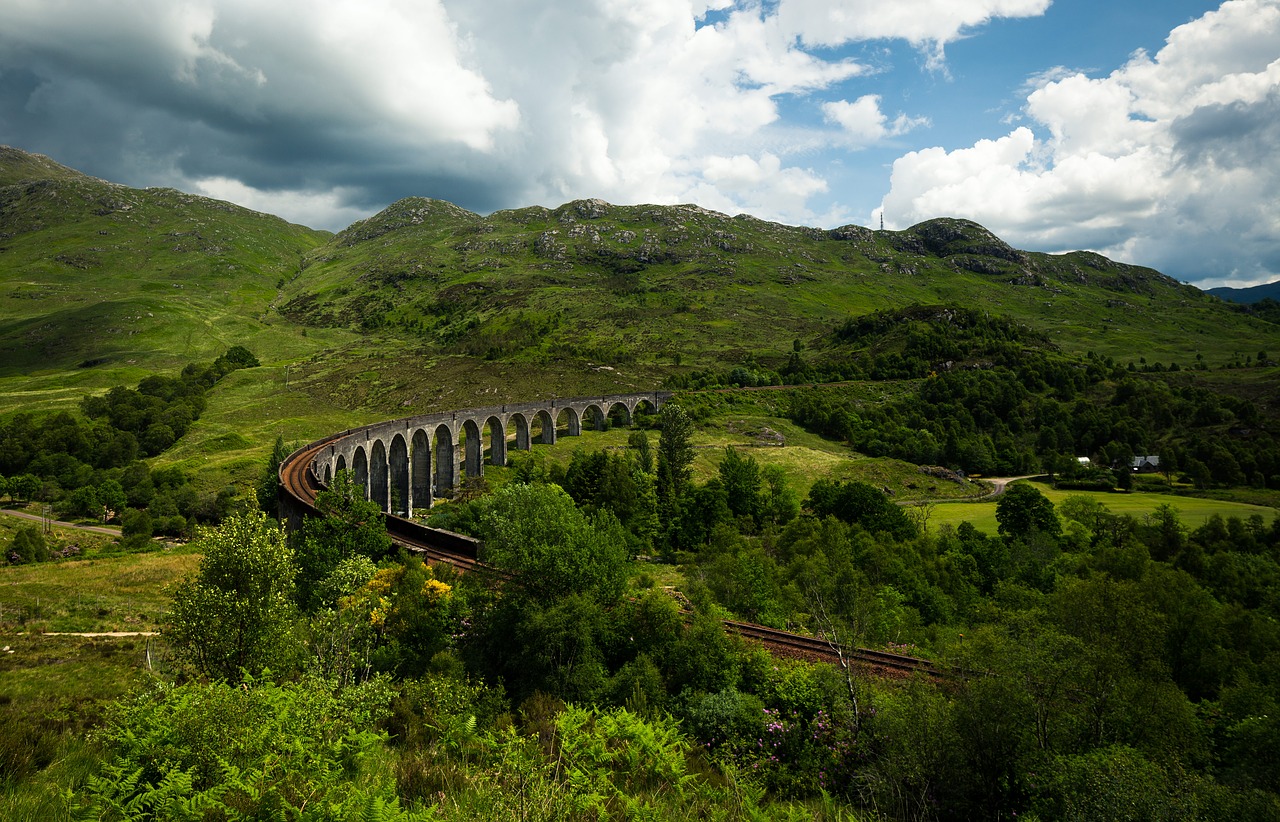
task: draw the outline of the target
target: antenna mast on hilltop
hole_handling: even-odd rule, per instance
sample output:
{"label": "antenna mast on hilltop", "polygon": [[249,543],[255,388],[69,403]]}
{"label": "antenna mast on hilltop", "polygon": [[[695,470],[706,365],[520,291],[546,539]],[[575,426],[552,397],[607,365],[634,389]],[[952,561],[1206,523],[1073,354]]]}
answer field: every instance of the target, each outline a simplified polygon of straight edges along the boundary
{"label": "antenna mast on hilltop", "polygon": [[882,209],[880,216],[880,230],[883,231],[884,229],[884,213]]}

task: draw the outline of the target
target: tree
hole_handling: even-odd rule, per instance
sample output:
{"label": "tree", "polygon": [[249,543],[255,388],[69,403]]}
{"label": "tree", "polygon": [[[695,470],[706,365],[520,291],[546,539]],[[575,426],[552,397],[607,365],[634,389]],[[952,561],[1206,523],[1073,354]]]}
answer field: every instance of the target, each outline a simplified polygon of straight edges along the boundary
{"label": "tree", "polygon": [[268,667],[279,673],[294,663],[290,633],[294,617],[292,598],[296,568],[282,527],[258,511],[229,517],[219,528],[201,531],[194,544],[203,556],[196,576],[181,583],[175,591],[172,610],[164,624],[163,632],[173,645],[177,657],[205,677],[236,682],[246,673],[255,677]]}
{"label": "tree", "polygon": [[632,553],[647,553],[652,547],[653,538],[658,533],[657,502],[653,475],[643,471],[636,461],[624,455],[611,455],[606,452],[599,452],[607,454],[598,478],[598,486],[592,503],[582,507],[589,513],[604,509],[612,512],[633,536],[631,541]]}
{"label": "tree", "polygon": [[18,528],[14,536],[8,552],[8,558],[11,563],[40,562],[48,559],[49,551],[44,536],[35,525],[26,525]]}
{"label": "tree", "polygon": [[390,554],[392,545],[385,529],[385,518],[377,503],[365,499],[363,488],[355,483],[350,471],[338,471],[328,488],[317,495],[316,506],[320,516],[306,518],[296,544],[298,573],[296,594],[299,604],[307,611],[332,604],[319,595],[319,586],[334,570],[342,560],[357,556],[365,556],[376,563]]}
{"label": "tree", "polygon": [[1188,476],[1199,490],[1204,490],[1209,486],[1212,480],[1212,475],[1208,466],[1200,460],[1193,457],[1186,460],[1184,467]]}
{"label": "tree", "polygon": [[653,473],[653,457],[648,435],[644,430],[635,430],[630,433],[628,439],[628,446],[635,450],[639,466],[646,474]]}
{"label": "tree", "polygon": [[149,542],[154,533],[154,522],[149,512],[144,509],[127,508],[121,515],[123,541],[127,547],[142,547]]}
{"label": "tree", "polygon": [[657,488],[660,516],[664,523],[670,523],[678,513],[678,501],[692,478],[691,466],[694,458],[692,443],[693,424],[690,416],[679,406],[670,402],[664,405],[659,415],[661,430],[659,441],[657,463]]}
{"label": "tree", "polygon": [[826,479],[815,482],[804,505],[817,517],[833,516],[847,523],[855,523],[872,532],[886,532],[898,539],[909,539],[917,535],[916,527],[901,507],[894,504],[883,492],[862,481],[834,482]]}
{"label": "tree", "polygon": [[761,507],[761,519],[783,526],[798,515],[800,506],[795,493],[788,483],[785,472],[779,465],[765,466],[762,473],[769,490],[763,496]]}
{"label": "tree", "polygon": [[[394,671],[403,676],[420,676],[424,674],[432,658],[448,646],[450,635],[461,631],[455,613],[452,581],[456,583],[456,573],[446,564],[434,567],[427,566],[418,556],[408,555],[399,563],[391,563],[371,573],[368,579],[353,592],[338,599],[339,613],[355,619],[375,632],[379,645],[368,657],[375,668]],[[325,583],[339,589],[347,588],[373,565],[362,557],[357,560],[345,560]],[[318,621],[326,621],[323,614]]]}
{"label": "tree", "polygon": [[23,474],[11,478],[8,482],[8,492],[11,500],[17,501],[30,500],[38,493],[41,487],[41,480],[33,474]]}
{"label": "tree", "polygon": [[243,346],[237,345],[228,349],[215,363],[215,367],[228,372],[242,368],[259,368],[260,362],[252,352]]}
{"label": "tree", "polygon": [[589,594],[602,602],[612,602],[620,595],[625,575],[626,536],[616,517],[604,510],[591,519],[577,508],[570,496],[559,485],[507,485],[492,495],[481,519],[486,561],[515,574],[515,584],[531,599],[550,602],[575,593]]}
{"label": "tree", "polygon": [[101,515],[102,509],[97,497],[96,489],[91,485],[75,489],[61,505],[65,515],[76,517],[89,517],[96,519]]}
{"label": "tree", "polygon": [[99,485],[96,492],[98,502],[101,507],[100,514],[105,522],[122,515],[127,505],[127,495],[119,482],[109,478]]}
{"label": "tree", "polygon": [[760,498],[761,484],[760,468],[756,460],[750,456],[743,457],[730,445],[725,450],[725,454],[719,466],[718,471],[726,492],[728,505],[734,515],[740,517],[746,516],[758,521],[760,517],[761,502]]}
{"label": "tree", "polygon": [[268,459],[257,489],[257,501],[260,509],[269,513],[279,513],[279,467],[288,455],[289,451],[283,439],[283,435],[278,435]]}
{"label": "tree", "polygon": [[1020,482],[1010,485],[996,503],[996,517],[999,534],[1008,539],[1026,539],[1034,530],[1057,538],[1061,532],[1061,526],[1052,503],[1032,485]]}

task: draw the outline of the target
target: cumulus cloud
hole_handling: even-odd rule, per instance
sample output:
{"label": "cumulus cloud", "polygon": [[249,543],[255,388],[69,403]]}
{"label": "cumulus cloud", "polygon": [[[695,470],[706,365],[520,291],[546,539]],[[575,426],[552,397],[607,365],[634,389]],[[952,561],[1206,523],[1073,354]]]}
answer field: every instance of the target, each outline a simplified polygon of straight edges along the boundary
{"label": "cumulus cloud", "polygon": [[822,46],[834,46],[845,42],[881,39],[903,39],[926,51],[933,67],[941,66],[945,45],[959,39],[976,27],[995,18],[1016,18],[1042,15],[1052,0],[905,0],[878,3],[865,0],[780,0],[777,14],[780,27],[810,44]]}
{"label": "cumulus cloud", "polygon": [[[809,199],[827,186],[802,153],[816,147],[859,147],[901,134],[921,122],[903,114],[887,119],[874,95],[821,108],[821,95],[868,73],[867,67],[829,48],[870,38],[901,38],[931,53],[993,17],[1041,13],[1048,0],[913,0],[896,3],[727,0],[571,0],[561,3],[372,0],[307,3],[300,0],[5,0],[0,37],[0,141],[38,150],[102,176],[138,185],[168,185],[226,195],[330,228],[404,195],[421,194],[453,200],[478,211],[586,196],[671,203],[707,198],[726,210],[755,210],[760,216],[797,223],[819,219]],[[798,127],[782,123],[778,103],[784,98],[810,107],[815,124]],[[730,165],[773,173],[725,174]]]}
{"label": "cumulus cloud", "polygon": [[907,153],[894,163],[890,190],[881,205],[888,225],[903,226],[935,216],[965,216],[981,222],[1016,245],[1051,250],[1086,248],[1149,265],[1202,285],[1267,281],[1280,274],[1280,73],[1280,0],[1228,0],[1218,9],[1173,30],[1156,55],[1139,52],[1106,78],[1061,72],[1048,73],[1027,97],[1024,113],[1028,122],[1001,138],[950,151],[936,147]]}
{"label": "cumulus cloud", "polygon": [[346,226],[368,216],[365,210],[343,204],[350,198],[350,193],[342,190],[318,191],[262,191],[246,185],[238,180],[222,177],[211,177],[194,181],[193,192],[211,198],[233,202],[247,208],[269,214],[288,215],[288,219],[301,225],[316,226]]}
{"label": "cumulus cloud", "polygon": [[827,121],[839,124],[849,139],[851,147],[857,148],[880,142],[888,138],[901,135],[921,125],[927,125],[929,119],[922,117],[910,117],[901,113],[891,122],[880,108],[881,96],[872,94],[863,96],[852,102],[841,100],[824,103],[822,109]]}
{"label": "cumulus cloud", "polygon": [[784,168],[779,157],[766,151],[759,159],[744,155],[729,157],[712,156],[707,159],[700,181],[694,184],[692,201],[709,208],[722,211],[744,210],[753,214],[772,212],[792,213],[803,210],[811,196],[827,190],[827,183],[811,170],[792,167]]}

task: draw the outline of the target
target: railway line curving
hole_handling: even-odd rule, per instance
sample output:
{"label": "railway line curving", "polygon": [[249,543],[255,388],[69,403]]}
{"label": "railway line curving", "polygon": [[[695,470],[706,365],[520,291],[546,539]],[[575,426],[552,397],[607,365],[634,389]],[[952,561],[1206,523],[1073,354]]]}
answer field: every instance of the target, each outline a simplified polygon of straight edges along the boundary
{"label": "railway line curving", "polygon": [[[281,463],[279,470],[281,508],[291,528],[300,527],[302,518],[319,514],[316,505],[317,494],[324,488],[324,478],[318,475],[316,469],[320,455],[333,450],[336,443],[368,429],[354,429],[329,436],[298,449]],[[452,532],[429,527],[388,512],[386,516],[387,531],[392,540],[430,561],[448,563],[464,572],[484,567],[479,558],[480,541]],[[747,640],[757,642],[781,656],[836,663],[840,661],[840,652],[824,639],[784,631],[750,623],[724,620],[725,629]],[[935,678],[946,675],[940,667],[928,660],[866,648],[842,649],[844,657],[867,671],[886,676],[900,677],[920,674]]]}

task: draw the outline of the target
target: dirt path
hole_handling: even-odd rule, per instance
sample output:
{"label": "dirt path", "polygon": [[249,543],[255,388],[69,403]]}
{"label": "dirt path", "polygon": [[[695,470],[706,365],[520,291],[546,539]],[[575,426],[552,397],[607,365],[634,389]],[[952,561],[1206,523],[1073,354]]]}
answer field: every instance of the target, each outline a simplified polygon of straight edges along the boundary
{"label": "dirt path", "polygon": [[100,638],[104,637],[111,638],[144,637],[158,636],[160,632],[152,631],[121,631],[119,632],[42,632],[36,635],[49,636],[71,636],[91,638]]}
{"label": "dirt path", "polygon": [[1020,480],[1033,479],[1044,474],[1037,474],[1033,475],[1028,475],[1012,477],[985,478],[985,481],[990,482],[994,489],[988,494],[977,499],[981,501],[989,500],[997,497],[1004,493],[1010,483]]}
{"label": "dirt path", "polygon": [[[120,529],[103,526],[90,526],[49,519],[49,524],[56,527],[76,529],[117,537],[121,536]],[[41,516],[24,512],[5,509],[0,509],[0,513],[39,523],[46,521]]]}

